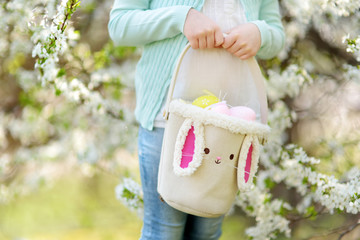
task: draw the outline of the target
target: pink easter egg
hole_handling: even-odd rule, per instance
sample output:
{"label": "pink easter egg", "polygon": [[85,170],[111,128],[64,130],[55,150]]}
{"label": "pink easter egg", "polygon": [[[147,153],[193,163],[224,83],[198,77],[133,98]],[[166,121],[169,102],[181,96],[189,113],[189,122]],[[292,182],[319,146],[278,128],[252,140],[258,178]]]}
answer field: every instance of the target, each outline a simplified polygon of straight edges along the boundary
{"label": "pink easter egg", "polygon": [[249,121],[255,121],[256,119],[256,115],[255,111],[250,108],[243,106],[235,106],[237,107],[232,107],[230,110],[230,115],[234,117],[240,118]]}
{"label": "pink easter egg", "polygon": [[209,108],[210,110],[215,112],[217,113],[229,115],[231,114],[230,110],[227,105],[226,102],[220,102],[209,106]]}

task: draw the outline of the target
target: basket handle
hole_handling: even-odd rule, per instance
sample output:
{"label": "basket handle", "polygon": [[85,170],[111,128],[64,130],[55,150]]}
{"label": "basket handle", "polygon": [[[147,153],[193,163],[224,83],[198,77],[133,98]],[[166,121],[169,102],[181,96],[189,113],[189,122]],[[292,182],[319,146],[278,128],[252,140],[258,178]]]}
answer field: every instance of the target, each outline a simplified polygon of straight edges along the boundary
{"label": "basket handle", "polygon": [[183,50],[180,55],[176,64],[176,65],[172,79],[170,84],[164,111],[163,114],[163,118],[166,120],[168,120],[169,116],[169,111],[170,103],[172,100],[175,86],[181,63],[185,55],[190,48],[191,47],[190,43],[188,43]]}
{"label": "basket handle", "polygon": [[[167,121],[169,117],[169,113],[170,103],[172,100],[177,77],[178,75],[181,63],[185,55],[188,51],[191,48],[190,43],[188,43],[183,50],[180,55],[176,64],[176,65],[172,79],[170,84],[164,111],[163,114],[163,118]],[[265,86],[257,81],[255,81],[257,88],[261,90],[264,94],[260,94],[260,102],[264,102],[264,106],[262,106],[260,110],[261,112],[261,122],[264,124],[268,123],[267,122],[267,114],[268,116],[267,109],[267,100]],[[263,77],[259,66],[256,61],[254,57],[248,59],[249,67],[252,68],[252,72],[255,74],[257,78],[261,78]],[[225,33],[224,36],[226,36]]]}

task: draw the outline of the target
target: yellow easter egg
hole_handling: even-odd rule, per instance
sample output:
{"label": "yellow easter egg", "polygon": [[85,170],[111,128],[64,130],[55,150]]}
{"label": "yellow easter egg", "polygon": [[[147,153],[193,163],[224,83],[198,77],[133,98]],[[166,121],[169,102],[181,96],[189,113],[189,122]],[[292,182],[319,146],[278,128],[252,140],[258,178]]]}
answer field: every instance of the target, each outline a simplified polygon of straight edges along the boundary
{"label": "yellow easter egg", "polygon": [[206,107],[219,102],[219,100],[216,96],[212,95],[205,95],[200,97],[199,97],[194,100],[192,104],[196,106],[198,106],[202,108],[206,108]]}

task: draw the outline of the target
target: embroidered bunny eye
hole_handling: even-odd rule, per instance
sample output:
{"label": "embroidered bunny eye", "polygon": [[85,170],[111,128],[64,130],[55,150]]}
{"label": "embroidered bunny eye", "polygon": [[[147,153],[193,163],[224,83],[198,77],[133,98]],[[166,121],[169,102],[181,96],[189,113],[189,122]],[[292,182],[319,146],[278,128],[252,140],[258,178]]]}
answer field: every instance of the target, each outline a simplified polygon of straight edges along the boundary
{"label": "embroidered bunny eye", "polygon": [[210,151],[209,148],[205,148],[204,150],[205,154],[209,154]]}
{"label": "embroidered bunny eye", "polygon": [[233,160],[234,158],[234,154],[232,154],[229,156],[230,160]]}

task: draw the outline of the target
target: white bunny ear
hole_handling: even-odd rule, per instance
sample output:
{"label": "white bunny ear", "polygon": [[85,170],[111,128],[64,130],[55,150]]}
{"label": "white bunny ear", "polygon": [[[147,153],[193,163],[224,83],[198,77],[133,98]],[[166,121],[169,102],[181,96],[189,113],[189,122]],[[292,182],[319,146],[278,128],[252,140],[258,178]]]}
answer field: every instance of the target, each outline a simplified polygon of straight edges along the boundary
{"label": "white bunny ear", "polygon": [[174,173],[179,176],[187,176],[192,175],[201,164],[203,157],[205,145],[204,128],[202,124],[197,122],[194,122],[190,119],[185,119],[182,125],[179,130],[175,144],[173,165]]}
{"label": "white bunny ear", "polygon": [[242,144],[239,156],[238,163],[237,177],[238,187],[241,190],[246,190],[252,184],[254,176],[257,170],[258,166],[260,151],[260,145],[257,137],[249,135],[247,135],[244,140]]}

